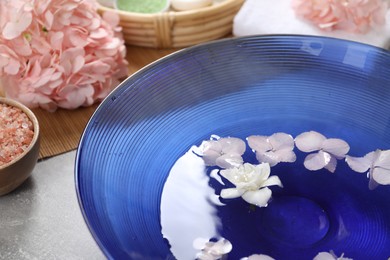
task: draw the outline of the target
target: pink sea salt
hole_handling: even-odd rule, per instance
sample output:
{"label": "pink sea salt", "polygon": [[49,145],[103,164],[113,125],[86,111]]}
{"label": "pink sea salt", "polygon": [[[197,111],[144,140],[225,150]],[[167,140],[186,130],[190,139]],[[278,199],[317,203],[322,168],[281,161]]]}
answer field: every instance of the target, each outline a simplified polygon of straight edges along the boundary
{"label": "pink sea salt", "polygon": [[21,154],[27,149],[31,142],[34,135],[33,125],[31,121],[28,117],[21,109],[5,104],[0,103],[0,167],[5,164],[9,163]]}

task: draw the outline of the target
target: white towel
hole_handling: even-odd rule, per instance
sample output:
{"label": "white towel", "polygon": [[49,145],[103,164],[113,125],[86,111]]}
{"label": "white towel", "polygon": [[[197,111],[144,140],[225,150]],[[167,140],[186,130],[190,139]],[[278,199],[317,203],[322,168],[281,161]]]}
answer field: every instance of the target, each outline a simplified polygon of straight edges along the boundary
{"label": "white towel", "polygon": [[295,13],[291,5],[291,0],[246,0],[242,7],[235,17],[233,27],[233,34],[236,36],[242,36],[260,34],[293,34],[314,35],[318,35],[338,38],[350,40],[364,43],[387,49],[390,47],[390,11],[387,12],[385,25],[371,30],[365,34],[355,34],[340,30],[328,31],[321,30],[311,23],[302,19],[296,17]]}

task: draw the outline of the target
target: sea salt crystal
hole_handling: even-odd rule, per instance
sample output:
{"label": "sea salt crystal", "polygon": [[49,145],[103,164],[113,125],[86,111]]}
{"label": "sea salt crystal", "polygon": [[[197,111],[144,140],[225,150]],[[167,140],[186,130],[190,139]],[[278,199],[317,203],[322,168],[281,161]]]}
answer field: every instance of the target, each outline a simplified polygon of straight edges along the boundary
{"label": "sea salt crystal", "polygon": [[21,154],[27,149],[31,142],[34,135],[33,125],[31,121],[28,117],[21,109],[5,104],[0,103],[0,167],[5,164],[9,163]]}

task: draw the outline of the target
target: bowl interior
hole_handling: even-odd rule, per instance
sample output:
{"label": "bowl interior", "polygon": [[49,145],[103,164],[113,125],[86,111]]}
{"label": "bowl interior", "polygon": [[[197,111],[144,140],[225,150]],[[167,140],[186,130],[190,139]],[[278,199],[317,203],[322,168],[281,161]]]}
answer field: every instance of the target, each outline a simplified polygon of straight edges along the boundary
{"label": "bowl interior", "polygon": [[[243,139],[251,135],[270,135],[277,132],[285,132],[295,136],[306,131],[315,130],[329,137],[344,139],[351,147],[350,156],[362,156],[377,149],[390,149],[390,55],[387,51],[370,46],[331,38],[300,36],[256,36],[224,40],[192,47],[169,56],[150,65],[129,78],[108,96],[92,117],[82,137],[77,154],[75,170],[76,186],[82,211],[91,231],[104,253],[111,258],[164,259],[178,256],[181,250],[192,252],[193,247],[175,249],[175,238],[163,234],[162,217],[162,195],[173,166],[194,145],[198,145],[212,135],[238,137]],[[330,228],[323,238],[315,243],[294,245],[294,239],[283,240],[261,235],[267,218],[262,209],[251,215],[233,214],[248,209],[239,201],[234,203],[235,212],[216,207],[219,224],[215,228],[220,236],[229,236],[233,244],[232,259],[239,259],[254,253],[267,254],[277,259],[312,259],[318,252],[331,250],[352,258],[388,257],[390,253],[390,224],[386,220],[390,215],[390,187],[382,186],[373,191],[368,190],[366,175],[353,173],[345,164],[340,163],[336,174],[330,174],[324,170],[309,173],[302,166],[303,154],[298,154],[297,164],[279,165],[274,171],[286,186],[282,191],[276,191],[274,197],[293,196],[312,200],[325,209],[328,215]],[[188,233],[180,215],[190,218],[203,211],[177,194],[182,211],[167,213],[176,222],[183,241]],[[182,174],[191,174],[191,169],[185,169]],[[218,185],[210,181],[206,187]],[[254,159],[248,154],[248,160]]]}

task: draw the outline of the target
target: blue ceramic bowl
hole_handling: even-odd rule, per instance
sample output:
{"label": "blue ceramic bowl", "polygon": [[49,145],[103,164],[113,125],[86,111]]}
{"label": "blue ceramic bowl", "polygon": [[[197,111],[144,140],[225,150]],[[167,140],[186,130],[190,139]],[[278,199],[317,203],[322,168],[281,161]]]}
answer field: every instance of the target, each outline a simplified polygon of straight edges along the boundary
{"label": "blue ceramic bowl", "polygon": [[[162,201],[166,181],[174,166],[193,145],[197,146],[213,134],[223,137],[232,136],[244,139],[250,135],[268,135],[278,132],[285,132],[295,136],[306,131],[315,130],[328,137],[341,138],[350,144],[350,156],[362,156],[377,149],[390,149],[390,55],[388,51],[359,43],[330,38],[301,36],[255,36],[218,41],[197,46],[180,51],[151,64],[127,79],[104,100],[90,120],[81,139],[77,154],[75,170],[76,187],[82,212],[93,235],[106,257],[116,259],[195,259],[196,251],[191,243],[199,230],[212,229],[215,234],[229,240],[234,246],[228,257],[235,260],[253,254],[265,254],[277,259],[312,259],[319,252],[329,251],[355,259],[387,259],[390,255],[390,186],[382,186],[370,191],[366,175],[354,172],[344,162],[340,162],[335,173],[330,173],[326,170],[308,171],[303,166],[303,154],[297,153],[297,163],[276,165],[272,171],[283,181],[284,189],[274,189],[273,199],[267,208],[252,208],[239,199],[233,200],[229,206],[221,206],[199,195],[205,189],[216,188],[219,184],[205,173],[206,185],[194,190],[191,183],[172,185],[177,188],[186,187],[172,192],[177,195],[171,201],[171,212],[165,212]],[[164,220],[174,224],[168,235]],[[191,167],[183,170],[183,176],[191,176]],[[204,217],[212,211],[212,216]]]}

